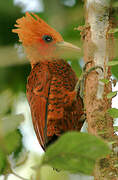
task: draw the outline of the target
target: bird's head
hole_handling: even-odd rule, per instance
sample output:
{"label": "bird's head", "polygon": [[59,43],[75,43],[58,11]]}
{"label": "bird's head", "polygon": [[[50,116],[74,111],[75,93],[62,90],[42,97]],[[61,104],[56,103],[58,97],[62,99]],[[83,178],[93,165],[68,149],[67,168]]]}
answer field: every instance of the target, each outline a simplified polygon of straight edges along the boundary
{"label": "bird's head", "polygon": [[15,25],[17,28],[18,29],[13,29],[13,32],[18,33],[19,38],[23,45],[25,49],[27,55],[31,62],[31,64],[34,64],[41,61],[48,60],[53,60],[62,58],[61,56],[64,52],[75,51],[80,51],[80,48],[79,48],[75,46],[70,43],[65,42],[60,34],[52,28],[46,23],[38,16],[33,13],[31,15],[27,12],[25,17],[23,17],[19,19],[16,21],[18,23]]}

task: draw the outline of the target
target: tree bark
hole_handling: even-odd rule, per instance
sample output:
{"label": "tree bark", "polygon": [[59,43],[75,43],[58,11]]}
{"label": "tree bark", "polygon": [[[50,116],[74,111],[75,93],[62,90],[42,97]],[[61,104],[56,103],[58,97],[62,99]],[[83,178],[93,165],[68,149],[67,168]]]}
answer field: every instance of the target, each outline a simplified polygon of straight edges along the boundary
{"label": "tree bark", "polygon": [[[107,94],[112,91],[111,85],[110,81],[106,86],[100,79],[110,79],[111,74],[110,69],[107,65],[108,61],[113,58],[113,44],[111,45],[113,39],[109,36],[108,32],[111,26],[110,19],[109,8],[110,10],[110,0],[85,0],[86,15],[85,19],[86,23],[84,30],[82,34],[84,41],[84,58],[85,62],[92,61],[88,64],[87,69],[91,68],[91,67],[99,65],[103,68],[103,72],[99,69],[93,71],[87,76],[85,84],[85,94],[84,101],[87,119],[88,125],[88,132],[94,135],[98,136],[102,138],[106,141],[115,141],[116,137],[114,135],[113,120],[106,111],[111,107],[111,100],[107,99]],[[115,167],[115,164],[118,159],[112,146],[112,152],[110,156],[106,158],[99,160],[96,165],[94,172],[94,176],[95,180],[114,180],[118,179],[117,175],[118,171]]]}
{"label": "tree bark", "polygon": [[[112,118],[109,117],[109,121],[107,116],[107,119],[106,117],[106,113],[107,109],[111,107],[111,101],[109,101],[106,97],[106,96],[110,91],[111,93],[111,82],[107,85],[100,81],[100,79],[110,79],[111,73],[110,74],[110,69],[108,69],[107,64],[110,58],[109,53],[111,50],[109,47],[109,43],[108,32],[110,24],[109,23],[109,5],[108,0],[102,0],[98,2],[97,0],[91,0],[86,1],[86,24],[90,25],[86,28],[86,34],[84,44],[84,58],[85,62],[92,61],[91,66],[90,64],[88,68],[99,65],[103,68],[103,72],[99,69],[89,74],[86,80],[85,91],[85,103],[88,122],[88,131],[94,135],[98,135],[101,131],[105,130],[104,137],[105,135],[110,136],[113,134],[113,122]],[[106,128],[109,127],[108,129]]]}

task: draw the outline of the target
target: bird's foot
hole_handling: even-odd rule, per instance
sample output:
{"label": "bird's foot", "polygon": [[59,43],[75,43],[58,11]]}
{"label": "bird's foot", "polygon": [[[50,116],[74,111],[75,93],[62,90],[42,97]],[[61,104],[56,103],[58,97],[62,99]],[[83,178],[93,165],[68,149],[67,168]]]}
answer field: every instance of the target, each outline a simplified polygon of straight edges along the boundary
{"label": "bird's foot", "polygon": [[88,75],[89,74],[93,71],[97,69],[101,69],[103,73],[103,68],[100,66],[95,66],[91,68],[87,71],[86,70],[88,64],[93,62],[91,61],[90,61],[86,63],[83,68],[82,73],[75,87],[76,97],[77,97],[79,91],[79,95],[83,100],[84,94],[84,86],[86,78]]}
{"label": "bird's foot", "polygon": [[79,120],[79,121],[84,123],[86,119],[86,114],[84,113]]}

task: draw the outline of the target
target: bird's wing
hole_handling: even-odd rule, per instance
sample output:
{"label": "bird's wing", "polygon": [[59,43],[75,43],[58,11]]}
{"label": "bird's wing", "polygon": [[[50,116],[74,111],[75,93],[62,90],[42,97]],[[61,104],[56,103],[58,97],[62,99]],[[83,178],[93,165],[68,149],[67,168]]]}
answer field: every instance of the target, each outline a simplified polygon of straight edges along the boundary
{"label": "bird's wing", "polygon": [[51,76],[48,70],[38,69],[34,69],[30,74],[29,79],[28,77],[27,92],[27,96],[30,106],[32,117],[34,128],[36,132],[37,137],[39,141],[44,150],[47,142],[47,121],[48,107],[48,103],[50,91],[50,86]]}

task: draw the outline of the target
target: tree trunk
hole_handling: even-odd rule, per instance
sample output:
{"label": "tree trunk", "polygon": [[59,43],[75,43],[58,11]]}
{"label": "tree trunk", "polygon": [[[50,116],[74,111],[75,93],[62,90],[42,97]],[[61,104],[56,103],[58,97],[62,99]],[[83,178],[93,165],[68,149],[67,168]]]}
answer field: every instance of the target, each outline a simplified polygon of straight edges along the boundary
{"label": "tree trunk", "polygon": [[[85,84],[85,93],[84,102],[85,106],[88,125],[88,132],[94,135],[99,136],[106,141],[111,141],[115,140],[114,132],[113,127],[113,119],[107,114],[107,109],[111,108],[111,100],[107,99],[106,95],[112,91],[110,82],[106,85],[99,79],[110,79],[111,74],[110,70],[107,66],[108,61],[113,58],[113,44],[111,45],[113,38],[109,37],[108,30],[111,28],[109,11],[110,7],[110,0],[85,0],[86,16],[86,25],[82,33],[84,41],[84,58],[85,62],[92,61],[88,64],[87,69],[91,68],[91,67],[99,65],[103,68],[103,72],[99,69],[93,71],[87,76]],[[94,176],[95,180],[114,180],[118,179],[117,175],[118,171],[115,167],[115,163],[116,163],[118,159],[116,154],[114,153],[114,149],[112,148],[113,151],[109,157],[99,160],[94,171]]]}

